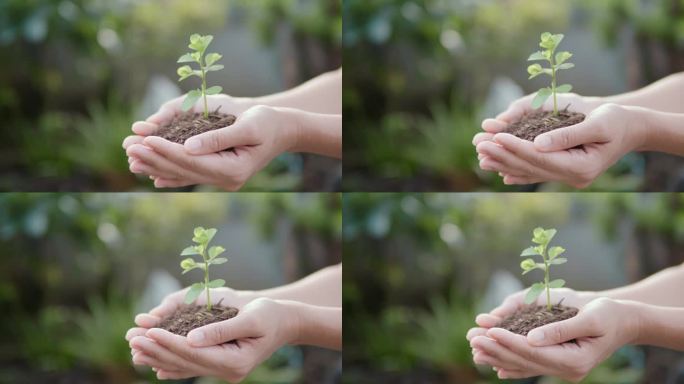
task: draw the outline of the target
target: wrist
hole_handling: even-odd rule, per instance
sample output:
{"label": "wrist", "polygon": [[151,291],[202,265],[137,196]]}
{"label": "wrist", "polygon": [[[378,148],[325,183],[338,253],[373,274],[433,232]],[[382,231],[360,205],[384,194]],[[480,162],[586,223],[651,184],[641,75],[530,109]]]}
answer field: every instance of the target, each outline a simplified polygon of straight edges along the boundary
{"label": "wrist", "polygon": [[648,151],[657,139],[655,132],[647,132],[649,116],[649,110],[641,107],[629,106],[624,106],[626,122],[624,125],[630,138],[630,151]]}
{"label": "wrist", "polygon": [[622,317],[625,322],[624,329],[621,333],[625,336],[624,344],[640,344],[642,337],[642,331],[645,327],[644,323],[647,322],[648,315],[644,315],[648,312],[648,307],[646,304],[635,301],[627,300],[616,300],[624,309],[624,313]]}
{"label": "wrist", "polygon": [[290,108],[272,107],[280,116],[282,139],[280,140],[282,145],[281,150],[284,152],[301,152],[299,147],[302,147],[301,120],[302,111]]}
{"label": "wrist", "polygon": [[303,304],[295,301],[285,300],[274,300],[283,307],[284,313],[282,324],[284,329],[282,343],[293,345],[301,344],[302,336],[301,331],[307,327],[301,325],[303,316],[301,312]]}

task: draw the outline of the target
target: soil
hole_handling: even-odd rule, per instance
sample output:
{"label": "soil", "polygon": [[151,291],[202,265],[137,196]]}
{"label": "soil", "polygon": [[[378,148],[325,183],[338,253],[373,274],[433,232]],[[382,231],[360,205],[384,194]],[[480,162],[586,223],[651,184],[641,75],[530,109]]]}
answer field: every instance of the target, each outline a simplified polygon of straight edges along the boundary
{"label": "soil", "polygon": [[525,140],[533,141],[539,135],[556,129],[578,124],[585,119],[585,114],[564,110],[560,110],[558,116],[553,115],[552,111],[537,111],[524,115],[521,120],[510,124],[504,131]]}
{"label": "soil", "polygon": [[505,318],[498,327],[502,328],[521,335],[526,336],[530,330],[548,324],[568,319],[574,317],[578,312],[578,308],[565,306],[559,304],[555,304],[549,313],[546,306],[528,306],[520,309],[511,315]]}
{"label": "soil", "polygon": [[207,311],[206,306],[183,306],[178,309],[170,316],[166,318],[160,323],[159,327],[175,334],[182,336],[186,336],[192,330],[209,324],[226,320],[235,317],[238,313],[238,309],[231,307],[222,307],[218,305],[214,305],[211,311]]}
{"label": "soil", "polygon": [[233,125],[237,116],[219,113],[217,108],[216,112],[210,112],[207,119],[205,119],[203,113],[196,113],[188,112],[177,115],[168,123],[160,127],[154,134],[172,142],[183,144],[188,138],[205,132],[222,128]]}

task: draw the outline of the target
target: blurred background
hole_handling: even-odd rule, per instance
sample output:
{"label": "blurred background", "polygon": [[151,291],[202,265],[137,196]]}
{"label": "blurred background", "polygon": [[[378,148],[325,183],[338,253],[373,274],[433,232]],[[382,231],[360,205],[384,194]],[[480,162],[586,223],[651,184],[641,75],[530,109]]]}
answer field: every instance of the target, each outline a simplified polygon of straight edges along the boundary
{"label": "blurred background", "polygon": [[[566,279],[568,287],[578,290],[600,290],[628,284],[670,266],[684,263],[684,194],[530,194],[526,193],[422,194],[348,193],[343,196],[343,243],[345,268],[343,288],[344,322],[344,382],[357,384],[374,383],[499,383],[492,370],[474,366],[465,333],[474,325],[475,314],[492,310],[508,295],[538,281],[539,275],[529,274],[521,277],[519,253],[531,243],[533,227],[558,228],[553,243],[566,248],[568,262],[553,272],[555,277]],[[684,353],[650,347],[628,347],[620,349],[581,382],[594,384],[681,383],[684,379]],[[547,384],[560,383],[556,379],[545,377],[514,382]]]}
{"label": "blurred background", "polygon": [[[134,367],[124,335],[133,325],[134,314],[155,307],[166,294],[191,284],[197,276],[181,275],[179,252],[191,242],[193,228],[197,226],[218,228],[214,243],[226,247],[229,261],[211,272],[225,279],[228,286],[237,289],[262,289],[294,281],[324,267],[341,262],[341,199],[339,194],[114,194],[0,194],[0,243],[3,253],[0,269],[0,377],[0,383],[52,383],[56,384],[125,383],[148,383],[157,382],[149,369]],[[289,347],[281,349],[252,373],[244,383],[335,383],[341,374],[341,353],[310,347]],[[184,380],[183,383],[218,383],[210,379]]]}
{"label": "blurred background", "polygon": [[[542,80],[527,81],[527,57],[537,48],[540,34],[545,31],[566,34],[561,47],[574,53],[575,68],[563,73],[563,80],[573,84],[575,92],[585,95],[611,95],[639,88],[672,73],[684,70],[684,5],[681,0],[565,0],[549,1],[527,0],[345,0],[343,7],[343,51],[347,68],[344,79],[345,171],[344,189],[351,191],[441,191],[564,190],[568,188],[554,183],[530,187],[504,186],[496,174],[480,171],[471,141],[483,118],[494,116],[505,109],[510,101],[537,90],[544,84]],[[633,154],[626,157],[595,182],[589,189],[609,191],[630,190],[668,191],[681,188],[684,178],[684,160],[672,156],[649,154]]]}
{"label": "blurred background", "polygon": [[[257,96],[281,91],[341,65],[341,0],[200,0],[0,0],[0,190],[23,191],[118,191],[154,189],[150,181],[131,174],[121,144],[134,121],[146,118],[164,102],[194,88],[189,82],[177,83],[176,61],[186,50],[191,33],[214,34],[213,49],[223,54],[224,69],[212,77],[212,83],[223,86],[225,92],[237,96]],[[243,190],[332,190],[340,187],[341,162],[311,155],[286,154],[279,157],[245,186]]]}

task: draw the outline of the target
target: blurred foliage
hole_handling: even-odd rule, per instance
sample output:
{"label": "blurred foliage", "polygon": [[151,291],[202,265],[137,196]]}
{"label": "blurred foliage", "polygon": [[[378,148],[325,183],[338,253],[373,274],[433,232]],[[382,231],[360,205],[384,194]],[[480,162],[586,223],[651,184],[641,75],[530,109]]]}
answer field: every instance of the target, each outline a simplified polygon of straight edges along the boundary
{"label": "blurred foliage", "polygon": [[[7,193],[0,195],[0,244],[5,255],[0,270],[0,311],[9,315],[0,317],[0,329],[5,330],[0,341],[0,382],[42,382],[55,379],[70,382],[89,382],[96,379],[104,383],[132,382],[136,378],[155,381],[149,370],[135,371],[130,362],[130,351],[123,337],[133,323],[134,309],[153,268],[162,268],[179,278],[176,254],[189,240],[186,235],[198,224],[218,227],[232,220],[250,228],[266,242],[277,248],[299,236],[324,243],[327,258],[340,254],[341,204],[339,194],[124,194],[37,194]],[[256,371],[250,382],[289,382],[302,375],[303,364],[299,347],[291,347],[281,351]],[[310,249],[298,249],[290,263],[303,273],[283,278],[299,278],[312,267]],[[274,232],[272,228],[283,223],[288,232]]]}
{"label": "blurred foliage", "polygon": [[[290,86],[340,65],[341,1],[323,2],[311,0],[282,2],[268,0],[256,2],[211,0],[196,2],[181,0],[106,1],[98,0],[9,0],[0,2],[0,112],[6,129],[0,131],[0,190],[112,190],[151,189],[152,185],[147,178],[137,178],[129,172],[121,142],[129,134],[132,122],[141,117],[139,109],[151,76],[159,73],[176,76],[173,65],[179,54],[179,46],[192,31],[220,34],[228,24],[255,28],[264,41],[269,37],[276,59],[295,63],[289,71],[295,78],[284,82]],[[303,183],[305,172],[300,154],[280,157],[248,185],[246,189],[292,190],[312,188]],[[285,43],[275,36],[307,41],[307,48],[321,50],[319,56],[332,61],[323,67],[309,65],[311,51],[301,50],[279,52]],[[287,29],[275,29],[276,24]]]}
{"label": "blurred foliage", "polygon": [[[368,383],[392,380],[428,383],[453,382],[495,382],[490,369],[479,370],[472,364],[470,348],[465,339],[466,331],[474,325],[475,313],[487,291],[493,271],[500,269],[511,271],[517,276],[519,268],[519,250],[526,246],[530,229],[536,226],[593,225],[608,238],[621,243],[631,241],[629,229],[652,228],[665,234],[665,241],[682,243],[681,232],[684,201],[682,196],[666,194],[523,194],[348,193],[343,196],[343,248],[345,264],[343,303],[345,310],[345,376],[349,375],[349,382]],[[587,383],[626,383],[636,381],[643,373],[644,355],[639,348],[630,347],[622,349],[599,367],[586,379]],[[551,378],[544,378],[542,383],[556,383]]]}

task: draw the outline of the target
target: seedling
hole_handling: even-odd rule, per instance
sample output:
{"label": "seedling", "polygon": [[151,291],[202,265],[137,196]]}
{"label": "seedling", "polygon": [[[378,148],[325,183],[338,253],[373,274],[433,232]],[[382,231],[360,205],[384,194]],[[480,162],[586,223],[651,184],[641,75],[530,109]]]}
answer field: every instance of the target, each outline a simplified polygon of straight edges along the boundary
{"label": "seedling", "polygon": [[199,70],[194,70],[188,64],[178,68],[177,72],[180,77],[179,82],[193,76],[201,77],[201,88],[189,91],[182,104],[182,110],[186,111],[190,110],[200,97],[204,100],[204,117],[208,119],[207,95],[214,95],[222,92],[222,87],[218,86],[207,87],[206,77],[208,72],[221,70],[225,66],[215,63],[222,58],[222,54],[214,53],[205,54],[206,50],[213,39],[212,35],[202,36],[198,34],[193,34],[190,38],[189,48],[195,52],[185,54],[178,59],[177,63],[188,63],[193,62],[199,64]]}
{"label": "seedling", "polygon": [[550,288],[560,288],[565,285],[565,281],[560,278],[549,282],[549,270],[551,265],[558,265],[566,263],[567,259],[559,256],[566,251],[564,248],[559,246],[549,247],[551,241],[557,232],[556,229],[544,229],[539,227],[534,229],[532,241],[538,245],[529,247],[522,251],[521,257],[536,256],[541,256],[543,262],[539,263],[530,257],[521,262],[522,274],[524,275],[533,270],[539,269],[544,271],[544,281],[533,284],[527,293],[524,300],[525,304],[530,304],[534,302],[545,289],[546,292],[547,304],[547,308],[550,312],[552,308],[550,297]]}
{"label": "seedling", "polygon": [[528,59],[528,61],[545,61],[549,63],[550,68],[543,68],[539,63],[528,66],[527,71],[531,80],[541,74],[545,74],[551,76],[551,86],[542,88],[537,93],[532,102],[532,108],[537,109],[543,105],[550,96],[553,96],[553,115],[558,116],[557,98],[556,94],[570,92],[573,87],[569,84],[557,85],[558,75],[559,70],[569,69],[574,67],[574,63],[566,62],[573,54],[567,51],[555,52],[557,48],[564,36],[563,34],[552,34],[548,32],[544,32],[541,36],[540,46],[544,50],[533,53]]}
{"label": "seedling", "polygon": [[185,303],[190,304],[196,300],[203,290],[206,292],[207,310],[211,312],[212,306],[210,295],[210,288],[217,288],[225,285],[225,280],[221,279],[209,280],[209,267],[227,262],[226,258],[218,256],[224,252],[225,248],[218,246],[208,247],[210,243],[217,231],[215,228],[206,229],[202,227],[198,227],[194,229],[194,236],[192,240],[196,245],[189,246],[182,251],[181,256],[186,256],[201,255],[203,262],[197,262],[192,258],[188,257],[179,264],[183,270],[183,274],[195,269],[200,269],[204,271],[204,281],[192,284],[185,297]]}

